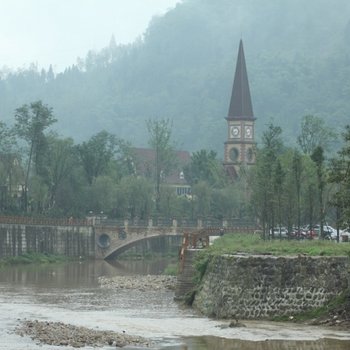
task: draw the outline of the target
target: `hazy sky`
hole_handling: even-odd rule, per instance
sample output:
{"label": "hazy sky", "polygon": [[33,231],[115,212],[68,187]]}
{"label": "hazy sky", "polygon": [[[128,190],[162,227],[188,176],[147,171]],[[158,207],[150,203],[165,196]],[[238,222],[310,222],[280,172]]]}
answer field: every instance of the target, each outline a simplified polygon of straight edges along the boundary
{"label": "hazy sky", "polygon": [[28,67],[31,62],[37,63],[39,67],[47,68],[51,63],[57,73],[75,62],[78,56],[83,58],[90,49],[98,50],[108,45],[113,33],[117,42],[124,43],[132,42],[145,31],[149,22],[153,16],[163,14],[166,10],[175,6],[180,0],[0,0],[0,67],[7,66],[14,69],[20,67]]}

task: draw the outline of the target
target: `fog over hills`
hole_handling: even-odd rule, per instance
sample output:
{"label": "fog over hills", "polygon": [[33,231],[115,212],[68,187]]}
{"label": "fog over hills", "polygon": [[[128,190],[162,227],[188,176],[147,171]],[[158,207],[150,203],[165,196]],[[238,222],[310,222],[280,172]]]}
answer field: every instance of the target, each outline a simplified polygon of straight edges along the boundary
{"label": "fog over hills", "polygon": [[223,143],[226,139],[226,121],[239,41],[243,40],[258,135],[271,119],[282,127],[285,140],[291,143],[295,142],[303,115],[312,114],[325,118],[326,124],[340,130],[349,122],[350,102],[350,2],[346,0],[327,1],[323,0],[293,0],[264,2],[259,0],[185,0],[164,15],[153,19],[142,39],[128,45],[117,45],[112,37],[109,47],[97,52],[92,51],[77,64],[56,75],[51,71],[38,71],[34,68],[14,73],[2,72],[0,83],[0,118],[10,124],[13,119],[14,109],[22,105],[39,99],[53,108],[58,121],[54,128],[63,136],[72,136],[78,143],[103,129],[132,142],[136,146],[146,146],[148,138],[145,121],[151,118],[170,118],[173,122],[173,135],[180,148],[194,151],[203,148],[216,150],[222,157]]}

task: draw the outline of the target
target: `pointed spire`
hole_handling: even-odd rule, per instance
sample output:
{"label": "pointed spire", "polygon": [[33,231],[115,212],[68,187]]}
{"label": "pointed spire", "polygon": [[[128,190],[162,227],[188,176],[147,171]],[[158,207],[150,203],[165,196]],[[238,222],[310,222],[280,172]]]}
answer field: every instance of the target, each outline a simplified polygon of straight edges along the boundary
{"label": "pointed spire", "polygon": [[240,40],[237,62],[232,92],[230,104],[229,111],[227,119],[255,119],[253,115],[253,111],[250,93],[248,78],[247,73],[244,53],[242,40]]}

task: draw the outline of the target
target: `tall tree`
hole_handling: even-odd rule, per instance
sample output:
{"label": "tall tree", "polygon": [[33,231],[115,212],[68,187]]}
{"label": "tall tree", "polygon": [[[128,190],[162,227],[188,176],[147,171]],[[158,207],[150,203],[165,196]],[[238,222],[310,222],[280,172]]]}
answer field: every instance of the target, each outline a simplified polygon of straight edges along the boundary
{"label": "tall tree", "polygon": [[282,201],[283,187],[285,176],[285,172],[282,167],[281,163],[279,159],[277,159],[273,171],[273,183],[274,195],[277,199],[277,214],[278,218],[279,236],[281,240],[281,236],[282,214]]}
{"label": "tall tree", "polygon": [[154,150],[155,155],[154,166],[154,175],[156,198],[156,208],[158,214],[160,210],[160,196],[161,186],[160,186],[163,181],[176,167],[177,160],[173,142],[171,138],[172,134],[172,124],[169,119],[155,120],[151,119],[147,121],[147,127],[149,135],[149,143],[150,147]]}
{"label": "tall tree", "polygon": [[201,150],[196,152],[191,155],[191,163],[185,166],[184,170],[185,178],[192,186],[200,181],[204,181],[212,186],[217,187],[223,187],[226,180],[223,167],[221,162],[216,158],[217,154],[213,150],[209,151],[205,150]]}
{"label": "tall tree", "polygon": [[206,217],[210,215],[211,211],[211,199],[212,189],[206,182],[202,181],[201,181],[194,185],[193,188],[193,192],[195,208],[195,213],[200,217]]}
{"label": "tall tree", "polygon": [[0,210],[6,210],[12,206],[13,184],[19,182],[22,175],[22,170],[20,166],[20,158],[15,137],[13,131],[5,125],[7,124],[0,121],[0,198]]}
{"label": "tall tree", "polygon": [[89,203],[89,209],[96,213],[104,213],[110,215],[116,206],[117,185],[110,176],[102,175],[96,178],[92,185],[87,188],[88,199]]}
{"label": "tall tree", "polygon": [[336,139],[336,134],[333,129],[326,126],[324,119],[316,116],[311,115],[307,115],[302,118],[301,127],[301,132],[297,139],[297,141],[303,153],[306,154],[311,155],[315,149],[319,146],[325,150],[329,150],[331,143]]}
{"label": "tall tree", "polygon": [[294,176],[296,193],[297,197],[297,222],[298,232],[300,232],[301,222],[301,183],[302,169],[303,171],[302,164],[302,159],[300,154],[296,149],[293,155],[292,168]]}
{"label": "tall tree", "polygon": [[267,128],[262,137],[262,148],[257,153],[257,160],[252,182],[253,192],[251,200],[254,208],[261,221],[263,229],[263,235],[266,239],[266,230],[268,229],[272,230],[272,235],[275,222],[275,199],[277,196],[276,191],[276,187],[274,183],[274,169],[276,169],[277,159],[283,148],[283,144],[281,136],[282,130],[280,127],[270,123]]}
{"label": "tall tree", "polygon": [[17,135],[28,143],[28,154],[27,167],[23,192],[23,200],[24,210],[27,211],[28,205],[28,198],[27,194],[28,190],[28,182],[33,158],[35,161],[35,174],[39,174],[42,159],[46,149],[46,139],[45,130],[51,126],[56,120],[53,115],[52,109],[40,101],[36,101],[31,103],[28,107],[27,103],[21,107],[16,109],[15,114],[15,121],[14,130]]}
{"label": "tall tree", "polygon": [[106,174],[111,161],[114,159],[116,153],[119,140],[117,139],[115,135],[111,134],[106,131],[102,131],[92,136],[89,140],[77,146],[78,154],[89,184],[91,185],[96,178],[101,175]]}
{"label": "tall tree", "polygon": [[244,210],[242,210],[242,206],[244,209],[244,203],[242,203],[244,200],[242,193],[242,189],[239,183],[233,183],[235,184],[230,184],[223,188],[217,189],[212,189],[211,198],[211,206],[210,204],[211,214],[218,219],[235,219],[244,217]]}
{"label": "tall tree", "polygon": [[62,190],[62,184],[72,176],[73,170],[77,163],[78,158],[74,149],[73,139],[61,139],[53,135],[48,137],[48,149],[46,158],[47,172],[46,182],[48,187],[48,209],[53,209],[56,204],[56,198],[58,191]]}
{"label": "tall tree", "polygon": [[345,143],[342,148],[338,153],[338,156],[331,160],[331,166],[329,180],[331,183],[335,183],[337,186],[332,203],[336,206],[337,212],[337,226],[342,225],[348,227],[350,226],[350,125],[347,125],[343,137]]}
{"label": "tall tree", "polygon": [[325,174],[324,163],[325,161],[323,148],[321,146],[317,146],[314,150],[311,155],[311,159],[312,159],[316,166],[317,171],[318,187],[318,193],[320,209],[319,215],[320,219],[320,232],[321,238],[324,238],[324,228],[323,228],[325,216],[324,209],[324,200],[323,202],[325,183]]}
{"label": "tall tree", "polygon": [[140,219],[145,219],[149,217],[152,211],[153,207],[153,198],[154,190],[152,187],[152,183],[147,179],[143,177],[127,176],[122,178],[118,186],[116,196],[116,207],[117,215],[121,217],[125,217],[129,216],[131,219],[135,219],[137,217]]}

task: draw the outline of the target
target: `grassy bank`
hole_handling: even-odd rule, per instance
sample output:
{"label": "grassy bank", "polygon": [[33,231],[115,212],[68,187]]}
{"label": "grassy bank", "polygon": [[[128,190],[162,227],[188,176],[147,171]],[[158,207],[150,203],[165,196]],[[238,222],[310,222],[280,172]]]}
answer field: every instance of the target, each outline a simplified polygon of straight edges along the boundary
{"label": "grassy bank", "polygon": [[20,256],[12,257],[11,257],[0,259],[0,267],[15,265],[24,264],[31,264],[38,263],[42,264],[55,263],[64,262],[72,259],[65,256],[59,255],[51,255],[36,253],[27,253]]}
{"label": "grassy bank", "polygon": [[290,256],[294,255],[319,256],[346,256],[350,257],[350,243],[337,243],[333,241],[323,240],[264,240],[258,235],[240,234],[226,234],[213,242],[214,244],[203,250],[197,256],[195,260],[195,267],[197,271],[195,278],[198,284],[202,278],[208,265],[210,256],[216,255],[244,253],[259,255]]}
{"label": "grassy bank", "polygon": [[333,241],[323,240],[281,240],[277,239],[273,240],[262,240],[259,235],[237,234],[225,234],[224,236],[216,240],[212,246],[206,251],[211,254],[231,254],[238,253],[261,254],[269,254],[278,256],[289,255],[295,255],[302,254],[312,256],[350,256],[350,243],[337,243]]}

